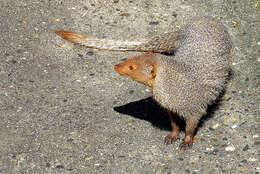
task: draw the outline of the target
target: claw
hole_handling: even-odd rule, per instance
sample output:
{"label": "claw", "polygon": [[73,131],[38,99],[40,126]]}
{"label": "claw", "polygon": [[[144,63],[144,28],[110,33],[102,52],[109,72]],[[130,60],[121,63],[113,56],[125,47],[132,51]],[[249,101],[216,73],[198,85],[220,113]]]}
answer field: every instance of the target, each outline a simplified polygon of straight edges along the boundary
{"label": "claw", "polygon": [[179,147],[180,149],[185,150],[190,149],[192,147],[193,143],[193,137],[192,137],[188,135],[186,135]]}
{"label": "claw", "polygon": [[165,137],[164,144],[168,145],[173,143],[174,142],[178,139],[176,134],[174,133],[172,133],[170,134]]}
{"label": "claw", "polygon": [[179,146],[180,149],[183,150],[187,150],[191,148],[193,144],[193,142],[187,142],[183,141]]}

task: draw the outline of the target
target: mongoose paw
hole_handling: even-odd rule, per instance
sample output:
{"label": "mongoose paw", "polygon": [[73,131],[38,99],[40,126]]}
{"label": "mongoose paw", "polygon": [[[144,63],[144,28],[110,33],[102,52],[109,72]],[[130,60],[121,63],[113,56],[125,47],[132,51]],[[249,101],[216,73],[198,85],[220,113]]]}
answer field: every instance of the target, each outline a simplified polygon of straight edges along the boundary
{"label": "mongoose paw", "polygon": [[191,148],[193,144],[193,140],[192,139],[188,141],[184,139],[182,143],[180,144],[179,148],[183,150],[186,150]]}
{"label": "mongoose paw", "polygon": [[174,142],[178,139],[178,135],[174,132],[173,132],[169,134],[165,137],[164,144],[168,145],[173,143]]}

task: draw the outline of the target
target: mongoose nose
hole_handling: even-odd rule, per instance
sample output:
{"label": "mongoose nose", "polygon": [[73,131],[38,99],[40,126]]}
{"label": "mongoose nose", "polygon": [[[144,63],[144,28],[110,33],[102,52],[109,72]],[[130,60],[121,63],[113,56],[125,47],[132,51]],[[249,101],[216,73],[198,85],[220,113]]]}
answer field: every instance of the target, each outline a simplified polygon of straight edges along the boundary
{"label": "mongoose nose", "polygon": [[118,65],[114,65],[114,70],[118,72],[119,70],[120,64],[116,64]]}

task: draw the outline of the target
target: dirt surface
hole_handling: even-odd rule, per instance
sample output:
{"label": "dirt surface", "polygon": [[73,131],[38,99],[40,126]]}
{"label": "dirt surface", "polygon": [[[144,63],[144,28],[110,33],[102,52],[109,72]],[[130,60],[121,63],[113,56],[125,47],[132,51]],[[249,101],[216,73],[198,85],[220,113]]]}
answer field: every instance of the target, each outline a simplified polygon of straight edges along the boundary
{"label": "dirt surface", "polygon": [[[80,173],[109,173],[113,174],[162,173],[172,174],[241,173],[260,174],[260,30],[260,0],[254,0],[163,0],[143,1],[121,0],[0,0],[0,27],[1,31],[0,50],[0,160],[0,173],[7,174],[13,174]],[[228,29],[234,43],[234,51],[232,61],[233,76],[221,101],[213,106],[203,121],[197,133],[193,148],[184,152],[178,149],[179,139],[175,144],[167,146],[163,144],[164,137],[170,132],[167,114],[156,105],[151,98],[151,90],[144,86],[119,75],[113,70],[113,65],[118,63],[123,59],[141,53],[99,51],[74,45],[63,40],[52,32],[61,29],[85,33],[100,38],[137,40],[142,38],[146,38],[169,31],[180,26],[189,18],[196,15],[206,15],[213,16],[221,20]]]}

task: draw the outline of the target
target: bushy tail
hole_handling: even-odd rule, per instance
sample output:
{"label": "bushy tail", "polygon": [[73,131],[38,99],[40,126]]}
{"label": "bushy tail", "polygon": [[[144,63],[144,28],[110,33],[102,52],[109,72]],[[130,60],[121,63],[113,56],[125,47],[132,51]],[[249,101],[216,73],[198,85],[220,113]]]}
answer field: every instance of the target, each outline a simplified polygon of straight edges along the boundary
{"label": "bushy tail", "polygon": [[99,49],[103,50],[120,51],[130,51],[151,52],[157,52],[172,53],[172,48],[173,50],[174,43],[177,39],[178,34],[175,32],[168,33],[160,35],[155,37],[150,40],[136,41],[127,41],[111,40],[92,38],[90,36],[68,31],[59,30],[54,32],[64,39],[76,44],[82,45],[91,48]]}
{"label": "bushy tail", "polygon": [[137,50],[137,48],[138,46],[145,42],[131,41],[125,41],[111,40],[101,39],[91,38],[90,36],[77,33],[69,31],[64,31],[60,30],[62,31],[55,31],[55,33],[62,37],[64,39],[76,44],[82,45],[87,47],[92,48],[104,50],[121,51],[149,51],[147,50],[141,50],[143,49]]}

